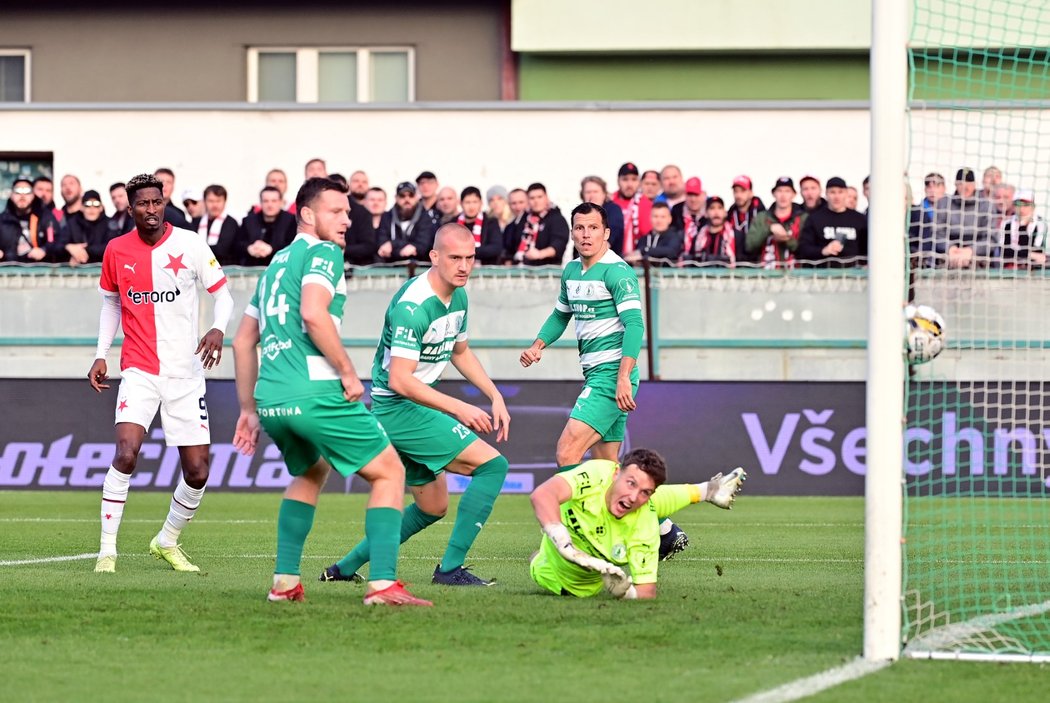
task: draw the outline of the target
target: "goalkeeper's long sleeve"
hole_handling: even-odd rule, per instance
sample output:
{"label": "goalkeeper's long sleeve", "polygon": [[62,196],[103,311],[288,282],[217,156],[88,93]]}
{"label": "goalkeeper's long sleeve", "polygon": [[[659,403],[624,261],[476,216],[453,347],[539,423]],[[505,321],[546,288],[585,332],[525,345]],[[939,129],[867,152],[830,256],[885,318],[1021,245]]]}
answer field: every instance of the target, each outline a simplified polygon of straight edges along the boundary
{"label": "goalkeeper's long sleeve", "polygon": [[542,340],[545,346],[549,346],[555,341],[561,337],[565,330],[571,317],[571,312],[560,310],[560,303],[552,312],[542,326],[536,338]]}
{"label": "goalkeeper's long sleeve", "polygon": [[644,335],[644,326],[641,311],[637,309],[627,309],[619,313],[620,319],[625,328],[622,344],[622,356],[637,359],[640,353],[643,335]]}

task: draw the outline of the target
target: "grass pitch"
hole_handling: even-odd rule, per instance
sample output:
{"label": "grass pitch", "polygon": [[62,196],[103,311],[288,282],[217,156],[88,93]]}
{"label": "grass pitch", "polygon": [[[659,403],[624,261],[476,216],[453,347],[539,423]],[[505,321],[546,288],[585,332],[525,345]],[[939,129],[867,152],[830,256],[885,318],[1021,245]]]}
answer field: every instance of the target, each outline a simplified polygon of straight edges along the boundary
{"label": "grass pitch", "polygon": [[[183,545],[203,574],[177,574],[147,555],[147,546],[167,511],[168,495],[133,491],[124,515],[116,575],[95,575],[93,558],[25,565],[13,561],[85,554],[97,550],[99,496],[94,492],[0,492],[0,674],[4,701],[257,701],[261,700],[450,701],[730,701],[837,666],[857,656],[862,646],[863,503],[860,499],[741,498],[732,513],[695,505],[675,517],[692,538],[689,550],[661,568],[658,601],[617,602],[605,597],[582,600],[546,595],[529,581],[526,564],[541,535],[525,496],[503,496],[468,560],[480,576],[498,578],[498,586],[486,589],[448,589],[428,583],[451,529],[449,517],[403,546],[400,574],[417,594],[435,601],[434,609],[364,608],[362,585],[316,582],[320,569],[340,557],[362,535],[364,496],[323,495],[302,566],[308,602],[271,604],[264,601],[273,568],[278,495],[209,494]],[[1042,700],[1046,666],[907,662],[818,695],[820,701]]]}

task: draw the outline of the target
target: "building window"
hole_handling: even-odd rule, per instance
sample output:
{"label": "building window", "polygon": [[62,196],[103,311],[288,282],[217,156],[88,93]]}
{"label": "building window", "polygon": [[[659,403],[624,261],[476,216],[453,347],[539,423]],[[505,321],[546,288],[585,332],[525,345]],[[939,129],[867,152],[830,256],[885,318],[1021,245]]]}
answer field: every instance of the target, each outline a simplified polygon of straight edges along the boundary
{"label": "building window", "polygon": [[29,76],[30,60],[30,54],[28,50],[14,50],[0,49],[0,102],[28,102],[30,98],[29,90],[30,86]]}
{"label": "building window", "polygon": [[349,103],[387,102],[392,103],[414,101],[414,50],[406,47],[362,48],[278,48],[252,48],[248,50],[248,102]]}

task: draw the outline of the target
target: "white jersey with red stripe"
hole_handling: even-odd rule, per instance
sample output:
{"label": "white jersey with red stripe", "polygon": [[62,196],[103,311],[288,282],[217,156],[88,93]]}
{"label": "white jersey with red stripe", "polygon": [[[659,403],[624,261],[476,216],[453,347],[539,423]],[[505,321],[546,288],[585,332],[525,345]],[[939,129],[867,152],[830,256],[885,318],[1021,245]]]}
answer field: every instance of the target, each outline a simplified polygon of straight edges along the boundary
{"label": "white jersey with red stripe", "polygon": [[152,247],[141,239],[135,229],[109,242],[104,252],[99,289],[104,296],[119,296],[124,339],[121,355],[121,371],[131,368],[163,377],[188,378],[203,375],[203,367],[195,352],[199,342],[198,314],[199,304],[197,280],[212,294],[226,284],[226,277],[203,237],[197,233],[165,224],[165,234]]}

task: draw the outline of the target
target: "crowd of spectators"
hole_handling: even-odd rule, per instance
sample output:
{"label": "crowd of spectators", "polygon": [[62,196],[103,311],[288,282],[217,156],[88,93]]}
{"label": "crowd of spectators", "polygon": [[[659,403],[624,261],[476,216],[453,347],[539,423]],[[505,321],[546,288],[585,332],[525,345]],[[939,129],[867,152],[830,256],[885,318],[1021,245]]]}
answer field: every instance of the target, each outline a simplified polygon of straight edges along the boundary
{"label": "crowd of spectators", "polygon": [[[768,209],[746,174],[732,179],[730,200],[706,191],[700,177],[685,177],[678,166],[643,171],[629,161],[620,167],[614,189],[597,175],[581,180],[580,199],[603,206],[608,216],[611,249],[633,265],[648,260],[658,266],[707,265],[791,268],[799,265],[854,266],[865,264],[868,246],[867,216],[858,210],[859,191],[837,176],[823,182],[808,174],[796,182],[786,175],[773,182]],[[314,158],[305,165],[304,178],[323,176],[342,182],[347,187],[351,224],[346,236],[345,260],[348,267],[426,261],[438,226],[456,221],[474,233],[478,264],[518,266],[560,265],[571,253],[569,224],[540,181],[512,190],[496,184],[484,191],[473,185],[458,190],[440,184],[435,172],[423,170],[415,180],[398,183],[390,195],[359,170],[346,177],[328,171],[324,160]],[[1004,183],[999,168],[987,168],[979,191],[974,170],[962,167],[955,175],[955,194],[948,196],[944,176],[932,172],[925,177],[925,197],[916,204],[908,193],[908,230],[914,266],[960,268],[993,265],[1014,268],[1038,267],[1046,263],[1047,225],[1035,212],[1033,193]],[[51,179],[15,180],[9,202],[0,216],[0,263],[16,262],[78,265],[99,262],[108,241],[135,228],[122,182],[108,189],[115,211],[107,215],[98,190],[83,190],[78,177],[66,174],[58,184],[63,206],[56,207]],[[263,266],[296,235],[294,193],[284,172],[275,168],[267,174],[256,205],[240,219],[227,211],[227,190],[220,185],[184,190],[176,199],[175,174],[164,167],[154,173],[164,185],[165,219],[174,225],[201,233],[222,265]],[[868,198],[867,178],[861,188]]]}

